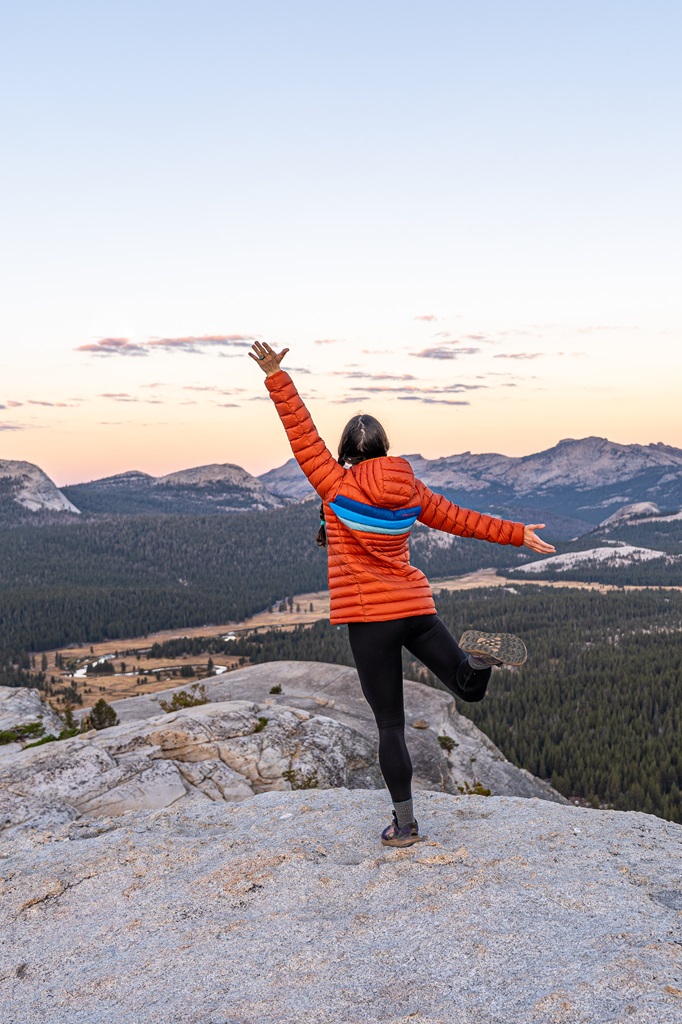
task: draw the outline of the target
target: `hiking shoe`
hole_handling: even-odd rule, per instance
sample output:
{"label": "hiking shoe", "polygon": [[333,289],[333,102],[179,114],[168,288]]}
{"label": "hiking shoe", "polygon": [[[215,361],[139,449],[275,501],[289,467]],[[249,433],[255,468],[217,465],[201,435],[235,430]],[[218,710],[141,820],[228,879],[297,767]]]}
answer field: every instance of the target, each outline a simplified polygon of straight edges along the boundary
{"label": "hiking shoe", "polygon": [[470,630],[464,633],[459,642],[460,648],[467,654],[491,666],[507,665],[518,666],[522,665],[527,659],[527,651],[525,645],[521,639],[513,634],[499,633],[491,633]]}
{"label": "hiking shoe", "polygon": [[383,845],[395,847],[405,847],[410,846],[418,842],[423,841],[424,837],[419,835],[418,828],[418,823],[415,821],[402,828],[398,826],[397,818],[394,810],[393,813],[393,822],[382,832],[381,839]]}

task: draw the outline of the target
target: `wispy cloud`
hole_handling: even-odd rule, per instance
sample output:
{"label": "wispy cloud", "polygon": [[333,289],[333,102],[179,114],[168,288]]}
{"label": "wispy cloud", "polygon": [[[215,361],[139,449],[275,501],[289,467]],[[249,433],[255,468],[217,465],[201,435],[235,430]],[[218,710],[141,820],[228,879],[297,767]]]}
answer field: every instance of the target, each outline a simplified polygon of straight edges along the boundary
{"label": "wispy cloud", "polygon": [[14,431],[24,429],[22,426],[10,424],[6,424],[0,423],[0,431]]}
{"label": "wispy cloud", "polygon": [[464,346],[457,345],[456,347],[442,344],[435,346],[429,347],[418,352],[413,352],[409,355],[419,358],[425,358],[441,360],[451,360],[460,358],[462,356],[467,356],[480,353],[480,348],[476,347]]}
{"label": "wispy cloud", "polygon": [[235,349],[249,348],[257,337],[238,334],[218,335],[189,336],[170,338],[154,338],[142,343],[134,342],[126,338],[105,338],[77,347],[75,351],[90,353],[106,356],[116,355],[131,356],[145,356],[157,351],[180,352],[195,354],[202,354],[219,349],[222,354],[228,354]]}
{"label": "wispy cloud", "polygon": [[370,385],[351,387],[346,395],[334,400],[334,404],[362,403],[363,399],[367,399],[387,397],[400,401],[423,402],[427,404],[466,405],[470,404],[468,400],[456,399],[455,395],[486,388],[486,384],[468,384],[458,383],[453,385],[441,386],[420,386],[408,384],[391,386],[387,385]]}
{"label": "wispy cloud", "polygon": [[7,402],[7,407],[10,408],[18,408],[23,406],[23,403],[21,402],[9,400]]}
{"label": "wispy cloud", "polygon": [[348,390],[355,392],[394,394],[435,395],[450,394],[483,389],[486,385],[457,383],[453,385],[439,386],[429,386],[421,387],[410,385],[392,387],[383,385],[376,385],[352,387]]}
{"label": "wispy cloud", "polygon": [[250,348],[257,337],[234,334],[230,335],[186,336],[185,337],[152,339],[146,343],[146,348],[150,351],[164,350],[169,351],[179,351],[194,354],[203,354],[205,350],[218,349]]}
{"label": "wispy cloud", "polygon": [[61,402],[54,402],[35,400],[28,400],[26,404],[36,406],[60,408],[67,408],[71,407],[67,403]]}
{"label": "wispy cloud", "polygon": [[468,400],[452,400],[445,398],[440,398],[424,396],[398,396],[398,400],[405,401],[418,401],[427,404],[438,404],[456,406],[467,406],[471,404]]}
{"label": "wispy cloud", "polygon": [[494,356],[495,359],[529,360],[538,358],[544,355],[544,353],[535,352],[533,353],[519,352],[521,353],[499,353]]}
{"label": "wispy cloud", "polygon": [[149,399],[143,398],[141,399],[127,393],[102,393],[98,397],[108,399],[113,401],[120,402],[146,404],[165,404],[162,399],[154,398]]}
{"label": "wispy cloud", "polygon": [[332,371],[332,376],[340,376],[346,379],[369,380],[369,381],[386,380],[413,381],[417,379],[413,374],[394,374],[381,372],[375,373],[360,371]]}
{"label": "wispy cloud", "polygon": [[326,345],[335,344],[339,343],[342,339],[327,338],[323,339],[315,339],[313,343],[317,345]]}
{"label": "wispy cloud", "polygon": [[92,343],[79,346],[74,350],[77,351],[109,356],[114,355],[137,356],[146,356],[148,353],[144,346],[130,341],[129,339],[121,338],[104,338]]}
{"label": "wispy cloud", "polygon": [[439,319],[436,315],[432,314],[424,314],[426,315],[421,315],[413,317],[413,320],[420,321],[429,322],[433,322]]}

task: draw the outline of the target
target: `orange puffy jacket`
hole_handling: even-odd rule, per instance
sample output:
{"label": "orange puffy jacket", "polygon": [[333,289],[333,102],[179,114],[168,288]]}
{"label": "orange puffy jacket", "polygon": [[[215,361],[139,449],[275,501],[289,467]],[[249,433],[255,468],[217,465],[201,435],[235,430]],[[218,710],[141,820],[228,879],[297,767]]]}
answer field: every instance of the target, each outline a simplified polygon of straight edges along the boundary
{"label": "orange puffy jacket", "polygon": [[281,370],[264,379],[287,433],[293,453],[304,473],[324,503],[328,551],[328,575],[331,605],[330,622],[337,624],[360,621],[381,621],[434,613],[436,608],[427,578],[409,562],[409,533],[416,520],[450,534],[521,546],[523,542],[524,525],[462,508],[433,492],[414,476],[411,466],[404,458],[387,456],[368,460],[346,469],[340,465],[323,442],[289,375]]}

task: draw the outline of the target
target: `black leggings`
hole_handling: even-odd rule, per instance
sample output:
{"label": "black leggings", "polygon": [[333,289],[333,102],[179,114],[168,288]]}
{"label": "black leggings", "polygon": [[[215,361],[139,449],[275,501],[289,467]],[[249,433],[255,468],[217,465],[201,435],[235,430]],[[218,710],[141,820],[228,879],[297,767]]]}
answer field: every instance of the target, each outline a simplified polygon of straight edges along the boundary
{"label": "black leggings", "polygon": [[455,695],[471,703],[484,699],[492,669],[475,670],[470,667],[466,656],[437,614],[432,614],[386,621],[348,623],[349,638],[363,693],[374,714],[379,732],[379,762],[384,779],[395,804],[411,798],[412,766],[404,735],[405,721],[403,693],[402,647],[412,653]]}

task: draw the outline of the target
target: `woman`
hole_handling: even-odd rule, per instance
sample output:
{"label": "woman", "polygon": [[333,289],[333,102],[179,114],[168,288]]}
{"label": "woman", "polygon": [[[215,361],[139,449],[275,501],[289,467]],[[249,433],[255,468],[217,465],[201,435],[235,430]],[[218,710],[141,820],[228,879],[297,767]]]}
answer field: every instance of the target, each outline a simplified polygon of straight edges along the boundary
{"label": "woman", "polygon": [[256,342],[249,354],[265,372],[265,383],[285,428],[296,460],[324,503],[320,541],[328,546],[328,569],[332,624],[348,624],[349,638],[363,693],[374,713],[379,733],[379,763],[394,806],[392,823],[381,833],[382,844],[403,847],[420,841],[411,792],[412,766],[405,741],[401,651],[404,647],[423,662],[452,693],[469,702],[481,701],[485,694],[493,665],[521,665],[526,659],[525,645],[517,636],[466,631],[458,644],[438,616],[426,576],[409,563],[409,532],[416,521],[448,533],[529,548],[542,554],[556,550],[534,534],[545,524],[525,525],[463,509],[428,489],[415,475],[406,459],[388,456],[388,438],[378,421],[367,415],[353,417],[343,431],[337,461],[326,447],[288,374],[279,368],[288,348],[277,354],[269,345]]}

